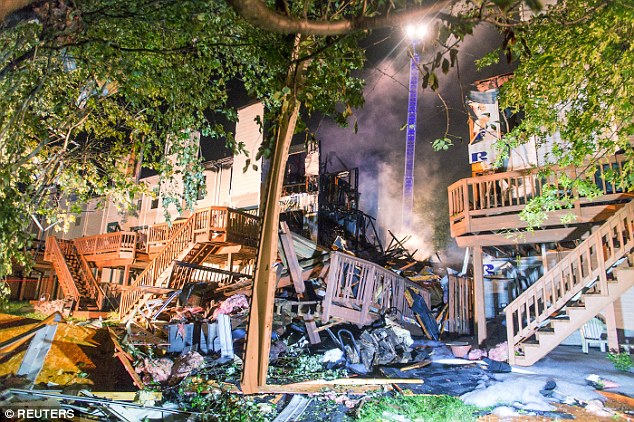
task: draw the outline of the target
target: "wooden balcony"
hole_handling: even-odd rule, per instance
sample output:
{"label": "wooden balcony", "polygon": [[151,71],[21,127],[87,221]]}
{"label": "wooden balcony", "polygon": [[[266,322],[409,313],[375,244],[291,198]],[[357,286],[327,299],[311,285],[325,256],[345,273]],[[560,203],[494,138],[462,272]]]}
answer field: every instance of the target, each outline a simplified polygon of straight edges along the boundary
{"label": "wooden balcony", "polygon": [[[249,213],[225,207],[209,207],[194,211],[194,237],[196,242],[209,242],[221,245],[241,245],[256,248],[259,237],[259,218]],[[147,240],[147,251],[151,258],[159,253],[172,237],[188,219],[175,221],[170,225],[165,223],[152,226],[148,229]]]}
{"label": "wooden balcony", "polygon": [[92,262],[98,267],[113,267],[132,264],[137,258],[139,234],[135,232],[115,232],[74,239],[75,246],[77,250],[87,261]]}
{"label": "wooden balcony", "polygon": [[[542,194],[546,188],[557,187],[560,200],[570,196],[577,197],[577,192],[565,188],[567,181],[579,178],[590,179],[603,194],[593,198],[582,197],[574,202],[573,208],[552,212],[542,226],[542,230],[523,234],[522,243],[534,243],[559,241],[574,233],[577,224],[604,221],[623,205],[623,200],[632,197],[632,193],[623,192],[609,181],[608,174],[613,173],[620,177],[625,161],[621,156],[614,156],[603,160],[597,164],[590,164],[581,168],[570,167],[564,168],[555,168],[549,176],[541,176],[538,169],[498,173],[482,176],[462,179],[448,187],[451,234],[460,247],[512,244],[518,241],[509,236],[509,231],[526,228],[527,224],[520,219],[520,213],[528,201]],[[560,218],[569,213],[574,214],[576,218],[574,222],[564,227]]]}

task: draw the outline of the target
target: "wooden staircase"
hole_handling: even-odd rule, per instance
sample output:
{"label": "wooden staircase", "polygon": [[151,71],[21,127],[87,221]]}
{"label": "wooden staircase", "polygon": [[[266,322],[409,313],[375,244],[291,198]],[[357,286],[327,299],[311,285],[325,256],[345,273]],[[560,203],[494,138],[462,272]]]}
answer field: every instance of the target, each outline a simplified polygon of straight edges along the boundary
{"label": "wooden staircase", "polygon": [[620,209],[601,226],[561,261],[505,308],[509,354],[509,363],[522,366],[530,366],[546,355],[572,333],[631,288],[634,284],[634,272],[625,259],[634,247],[634,200]]}
{"label": "wooden staircase", "polygon": [[101,310],[104,304],[105,295],[94,276],[91,269],[83,256],[79,254],[73,242],[50,236],[46,241],[46,247],[44,259],[52,264],[61,286],[66,299],[72,300],[75,310],[81,309],[94,310]]}
{"label": "wooden staircase", "polygon": [[196,225],[196,220],[200,217],[199,213],[194,213],[181,225],[171,238],[145,269],[134,281],[131,285],[129,290],[122,292],[119,308],[119,315],[122,320],[127,319],[135,307],[150,299],[154,294],[146,292],[142,289],[149,287],[165,288],[168,283],[174,260],[183,259],[196,245],[194,238],[194,229]]}
{"label": "wooden staircase", "polygon": [[[175,289],[174,284],[184,285],[183,275],[187,273],[181,271],[178,277],[174,278],[172,272],[180,262],[186,262],[196,266],[204,262],[206,258],[217,251],[221,245],[233,243],[248,245],[257,244],[259,232],[259,218],[244,212],[223,207],[211,207],[195,211],[187,220],[178,222],[177,230],[169,230],[162,228],[150,234],[148,243],[153,245],[164,244],[160,250],[141,274],[134,280],[129,289],[122,294],[119,309],[119,315],[122,320],[129,319],[134,309],[148,301],[159,292],[164,292],[168,289]],[[170,236],[169,240],[164,238]]]}

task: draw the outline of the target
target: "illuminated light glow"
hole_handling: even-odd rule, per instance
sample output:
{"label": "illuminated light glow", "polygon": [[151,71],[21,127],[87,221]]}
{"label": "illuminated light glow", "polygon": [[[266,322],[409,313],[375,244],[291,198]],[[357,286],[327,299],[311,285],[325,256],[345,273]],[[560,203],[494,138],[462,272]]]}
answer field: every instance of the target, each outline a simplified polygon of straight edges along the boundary
{"label": "illuminated light glow", "polygon": [[428,25],[425,23],[420,23],[415,25],[411,24],[405,27],[405,33],[408,39],[413,41],[417,40],[421,40],[427,36],[428,30]]}

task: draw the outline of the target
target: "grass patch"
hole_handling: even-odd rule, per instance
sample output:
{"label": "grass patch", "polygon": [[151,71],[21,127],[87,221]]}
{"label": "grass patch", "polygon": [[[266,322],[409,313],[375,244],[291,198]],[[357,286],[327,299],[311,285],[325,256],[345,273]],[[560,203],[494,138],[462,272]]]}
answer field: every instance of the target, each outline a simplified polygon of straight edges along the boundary
{"label": "grass patch", "polygon": [[392,420],[411,421],[439,422],[454,421],[459,422],[474,421],[478,418],[475,414],[479,409],[474,406],[464,404],[459,398],[444,395],[434,396],[415,395],[417,396],[394,395],[396,396],[385,396],[372,399],[363,404],[355,420],[368,422]]}
{"label": "grass patch", "polygon": [[0,307],[0,312],[2,313],[14,315],[33,319],[42,320],[46,318],[46,315],[40,314],[42,313],[35,312],[33,307],[31,303],[27,301],[10,301]]}

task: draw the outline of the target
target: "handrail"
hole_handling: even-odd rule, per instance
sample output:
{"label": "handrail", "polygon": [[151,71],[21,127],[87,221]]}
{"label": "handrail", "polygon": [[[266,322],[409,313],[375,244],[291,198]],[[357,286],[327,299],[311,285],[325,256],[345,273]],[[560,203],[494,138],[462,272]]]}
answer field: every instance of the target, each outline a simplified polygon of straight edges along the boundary
{"label": "handrail", "polygon": [[598,294],[607,294],[607,270],[634,248],[634,201],[627,204],[608,219],[605,223],[505,308],[509,353],[514,354],[515,346],[535,333],[539,326],[554,312],[562,308],[573,297],[598,281],[593,287]]}
{"label": "handrail", "polygon": [[81,254],[77,253],[77,256],[80,264],[80,268],[82,275],[86,281],[86,285],[90,293],[91,297],[95,299],[96,302],[99,309],[103,308],[104,301],[106,297],[105,293],[95,278],[93,273],[85,257]]}
{"label": "handrail", "polygon": [[[621,154],[604,159],[597,163],[588,163],[586,167],[553,167],[553,171],[546,177],[542,177],[539,173],[541,169],[535,168],[519,171],[511,171],[461,179],[448,187],[449,214],[451,223],[455,224],[465,222],[468,229],[470,219],[491,212],[520,211],[528,201],[542,194],[546,187],[558,187],[560,197],[578,193],[566,189],[561,182],[565,176],[570,179],[581,178],[593,178],[594,183],[604,196],[621,193],[620,188],[612,185],[607,176],[608,171],[615,171],[619,177],[623,175],[623,166],[628,162]],[[592,168],[596,171],[591,173],[587,170]]]}
{"label": "handrail", "polygon": [[68,268],[62,248],[54,236],[49,236],[46,240],[46,250],[45,259],[52,263],[65,296],[73,299],[77,303],[79,302],[80,294],[76,286],[69,268]]}
{"label": "handrail", "polygon": [[74,239],[75,246],[81,255],[96,255],[117,252],[136,252],[136,246],[138,233],[134,232],[128,232],[121,231],[85,237]]}
{"label": "handrail", "polygon": [[405,288],[415,284],[393,272],[378,265],[359,258],[338,252],[332,252],[330,258],[330,267],[327,279],[327,288],[323,306],[322,322],[326,322],[332,316],[337,316],[357,324],[365,325],[372,319],[371,312],[380,314],[395,308],[400,318],[412,316],[412,312],[405,298]]}
{"label": "handrail", "polygon": [[259,240],[260,218],[256,216],[240,210],[229,209],[228,213],[227,232],[233,235],[237,235],[241,237],[251,246],[255,246]]}
{"label": "handrail", "polygon": [[149,252],[151,246],[162,245],[171,239],[177,231],[187,220],[175,220],[171,224],[163,223],[152,225],[148,228],[147,237],[147,252]]}
{"label": "handrail", "polygon": [[179,261],[175,261],[175,265],[172,271],[170,278],[169,287],[173,289],[182,289],[185,283],[184,280],[190,280],[196,283],[216,283],[220,286],[233,284],[239,280],[245,278],[252,279],[252,276],[245,274],[209,267],[201,266]]}

